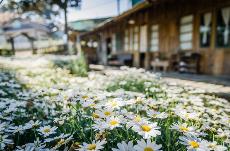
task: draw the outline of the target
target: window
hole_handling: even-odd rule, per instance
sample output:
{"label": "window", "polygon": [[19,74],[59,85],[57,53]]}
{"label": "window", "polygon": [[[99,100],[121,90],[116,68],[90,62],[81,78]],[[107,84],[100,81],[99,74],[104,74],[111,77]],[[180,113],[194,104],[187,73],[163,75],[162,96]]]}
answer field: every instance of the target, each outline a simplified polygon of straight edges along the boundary
{"label": "window", "polygon": [[180,47],[183,51],[184,50],[192,49],[193,33],[193,16],[191,15],[183,17],[182,16],[180,23]]}
{"label": "window", "polygon": [[122,51],[122,36],[121,32],[117,32],[113,34],[112,35],[112,52],[115,53],[121,51]]}
{"label": "window", "polygon": [[115,53],[116,53],[116,34],[114,34],[116,33],[112,34],[112,52]]}
{"label": "window", "polygon": [[211,33],[211,27],[212,19],[212,15],[209,11],[209,13],[202,14],[200,20],[200,46],[203,47],[210,47]]}
{"label": "window", "polygon": [[125,31],[124,44],[124,50],[127,51],[129,50],[129,33],[127,29]]}
{"label": "window", "polygon": [[143,25],[142,27],[141,25],[140,32],[140,40],[141,38],[140,43],[140,52],[146,52],[147,50],[147,25]]}
{"label": "window", "polygon": [[135,51],[138,51],[138,41],[139,43],[138,38],[139,29],[137,25],[134,29],[134,35],[133,48]]}
{"label": "window", "polygon": [[216,43],[217,47],[229,48],[230,46],[230,7],[229,7],[221,9],[217,13],[217,24],[216,31],[217,29],[216,39]]}
{"label": "window", "polygon": [[132,52],[133,50],[133,40],[134,42],[133,37],[134,29],[132,28],[130,28],[129,33],[129,51]]}
{"label": "window", "polygon": [[159,49],[159,29],[158,25],[153,25],[151,28],[151,42],[150,51],[158,51]]}

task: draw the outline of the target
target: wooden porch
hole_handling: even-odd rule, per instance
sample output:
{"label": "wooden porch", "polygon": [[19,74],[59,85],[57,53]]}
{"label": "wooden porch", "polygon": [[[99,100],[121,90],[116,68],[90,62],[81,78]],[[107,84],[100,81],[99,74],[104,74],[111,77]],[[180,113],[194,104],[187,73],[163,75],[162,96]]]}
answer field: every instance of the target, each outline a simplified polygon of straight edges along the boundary
{"label": "wooden porch", "polygon": [[[186,68],[189,72],[219,75],[230,75],[230,69],[228,68],[230,65],[230,42],[227,42],[227,45],[221,45],[221,38],[218,32],[219,26],[223,26],[222,11],[225,10],[230,10],[230,1],[226,0],[174,0],[164,0],[158,1],[144,2],[116,17],[106,22],[97,28],[83,36],[89,37],[93,35],[98,35],[99,50],[101,48],[101,53],[105,53],[106,57],[104,63],[109,61],[107,57],[108,56],[116,55],[122,53],[131,54],[134,67],[142,67],[147,69],[151,69],[151,63],[158,59],[158,62],[167,62],[169,70],[180,70],[180,64],[185,64]],[[105,39],[112,39],[109,43]],[[161,66],[165,69],[165,64]]]}

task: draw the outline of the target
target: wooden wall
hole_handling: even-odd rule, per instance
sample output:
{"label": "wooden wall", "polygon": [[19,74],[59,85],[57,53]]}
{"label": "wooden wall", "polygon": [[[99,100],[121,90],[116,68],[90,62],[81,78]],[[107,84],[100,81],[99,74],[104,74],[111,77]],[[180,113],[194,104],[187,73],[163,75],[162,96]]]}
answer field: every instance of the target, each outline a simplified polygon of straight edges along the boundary
{"label": "wooden wall", "polygon": [[[112,33],[119,32],[124,33],[125,29],[135,26],[148,25],[148,44],[150,44],[150,29],[151,25],[155,24],[159,24],[159,52],[168,58],[179,50],[179,38],[180,18],[187,15],[193,15],[194,18],[193,23],[193,48],[191,51],[197,52],[201,54],[202,58],[200,66],[203,73],[219,75],[224,74],[230,75],[230,48],[224,49],[220,49],[215,47],[216,27],[216,11],[221,8],[228,6],[230,6],[230,0],[168,0],[157,3],[152,6],[141,10],[128,16],[127,16],[100,30],[101,33],[107,37],[112,37]],[[200,27],[200,18],[201,14],[206,12],[212,12],[212,25],[211,46],[208,48],[201,48],[199,43],[200,35],[199,29]],[[156,53],[150,52],[145,53],[144,63],[146,68],[149,68],[150,62],[155,54]],[[132,65],[139,67],[141,61],[139,52],[132,51],[133,55],[134,64]],[[129,19],[135,20],[135,24],[133,25],[128,24]],[[147,46],[150,48],[150,45]]]}

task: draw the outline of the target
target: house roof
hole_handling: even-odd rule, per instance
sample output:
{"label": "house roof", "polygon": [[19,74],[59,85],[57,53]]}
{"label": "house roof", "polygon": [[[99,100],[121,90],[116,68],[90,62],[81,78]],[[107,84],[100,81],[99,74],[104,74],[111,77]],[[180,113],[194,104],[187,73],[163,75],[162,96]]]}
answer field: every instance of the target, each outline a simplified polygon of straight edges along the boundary
{"label": "house roof", "polygon": [[89,31],[96,27],[97,25],[105,21],[106,20],[110,18],[108,17],[106,18],[98,18],[90,19],[80,20],[74,21],[69,23],[69,27],[77,31],[81,31],[83,32],[85,31]]}
{"label": "house roof", "polygon": [[132,14],[133,13],[138,12],[138,11],[149,7],[153,5],[151,4],[156,1],[160,1],[158,0],[146,0],[142,2],[140,2],[135,5],[130,9],[115,17],[108,19],[103,22],[99,24],[94,28],[86,33],[81,34],[84,35],[91,34],[91,33],[99,30],[116,22]]}
{"label": "house roof", "polygon": [[13,19],[5,24],[4,25],[2,28],[2,34],[9,36],[14,37],[23,33],[30,33],[30,32],[35,30],[40,31],[42,31],[48,33],[50,32],[49,28],[46,26],[45,25],[34,22],[32,22],[28,20],[19,18],[14,18],[16,19]]}
{"label": "house roof", "polygon": [[125,18],[126,17],[127,17],[132,14],[139,11],[152,6],[153,5],[157,5],[155,4],[161,3],[167,1],[171,1],[169,0],[146,0],[142,1],[133,6],[132,8],[126,11],[119,15],[112,18],[108,19],[101,23],[90,31],[87,32],[82,34],[83,36],[89,34],[90,34],[97,31],[110,25]]}

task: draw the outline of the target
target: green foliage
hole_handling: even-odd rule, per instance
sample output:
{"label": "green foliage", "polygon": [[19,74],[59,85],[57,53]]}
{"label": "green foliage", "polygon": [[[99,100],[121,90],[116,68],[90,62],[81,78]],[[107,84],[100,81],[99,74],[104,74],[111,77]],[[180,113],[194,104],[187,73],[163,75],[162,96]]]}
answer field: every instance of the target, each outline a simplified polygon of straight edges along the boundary
{"label": "green foliage", "polygon": [[141,79],[139,80],[132,78],[134,79],[126,79],[120,78],[122,79],[116,79],[114,83],[110,84],[107,88],[108,91],[114,91],[118,89],[123,89],[127,91],[142,92],[145,90],[145,86],[144,83],[148,81],[146,81]]}
{"label": "green foliage", "polygon": [[83,55],[81,55],[78,59],[74,60],[71,60],[69,65],[68,67],[72,74],[74,74],[80,76],[87,76],[87,69],[88,69],[86,61]]}
{"label": "green foliage", "polygon": [[[201,139],[200,146],[213,142],[228,147],[224,150],[229,150],[229,146],[226,142],[228,135],[229,125],[228,120],[229,114],[228,110],[229,102],[226,100],[202,94],[194,94],[190,87],[170,86],[160,82],[159,78],[148,73],[130,69],[121,73],[117,70],[104,75],[100,75],[100,79],[86,78],[73,77],[68,70],[64,70],[59,68],[54,68],[53,63],[46,61],[36,62],[35,59],[30,59],[30,62],[10,64],[14,61],[8,58],[0,62],[0,81],[0,110],[1,116],[0,120],[2,129],[1,135],[12,141],[12,144],[5,139],[1,139],[1,144],[6,144],[0,150],[13,150],[19,147],[23,149],[35,141],[36,146],[48,148],[45,150],[76,150],[80,150],[82,145],[87,143],[91,144],[95,141],[106,139],[107,143],[103,146],[101,150],[106,151],[110,151],[118,146],[118,143],[132,141],[134,145],[137,145],[139,140],[144,138],[156,144],[162,145],[161,150],[166,151],[186,151],[188,147],[192,147],[189,143],[195,140]],[[56,59],[58,64],[64,68],[72,66],[76,66],[79,74],[78,68],[86,65],[83,55],[74,60],[67,57],[62,56]],[[110,93],[101,89],[105,83],[109,83],[108,88],[112,91],[122,88],[128,91],[144,92],[146,97],[141,97],[137,94],[131,93],[124,94]],[[188,140],[188,145],[186,145],[178,138],[182,137],[187,140],[187,134],[194,135],[194,139]],[[104,80],[100,86],[99,89],[94,85],[98,80]],[[76,91],[86,87],[86,85],[91,85],[91,89]],[[77,80],[77,78],[87,80],[87,82]],[[147,139],[146,134],[152,135]],[[154,99],[147,97],[152,95]],[[117,126],[114,127],[114,119]],[[51,126],[45,130],[45,126]],[[34,121],[31,126],[31,120]],[[88,82],[94,82],[90,84]]]}
{"label": "green foliage", "polygon": [[75,75],[84,77],[87,76],[88,67],[87,63],[83,54],[78,57],[79,58],[67,60],[55,60],[54,62],[55,66],[60,67],[66,69],[70,71],[70,73]]}
{"label": "green foliage", "polygon": [[0,49],[0,56],[11,56],[13,54],[12,51],[13,50],[5,49]]}
{"label": "green foliage", "polygon": [[120,89],[124,89],[125,91],[129,91],[136,92],[145,93],[148,97],[159,98],[166,96],[164,92],[158,83],[156,81],[144,79],[145,78],[136,78],[132,76],[127,76],[129,77],[124,77],[115,79],[112,83],[109,83],[106,89],[106,90],[111,92]]}

